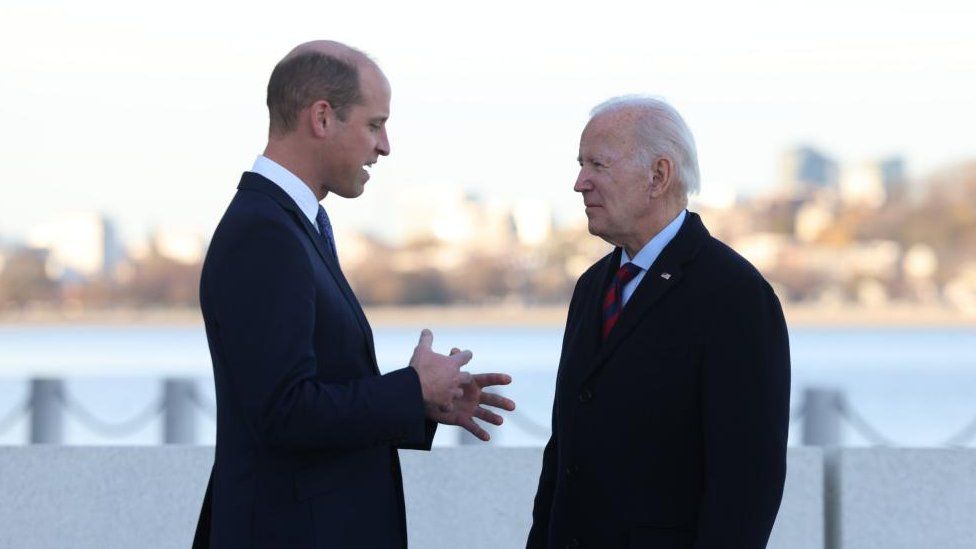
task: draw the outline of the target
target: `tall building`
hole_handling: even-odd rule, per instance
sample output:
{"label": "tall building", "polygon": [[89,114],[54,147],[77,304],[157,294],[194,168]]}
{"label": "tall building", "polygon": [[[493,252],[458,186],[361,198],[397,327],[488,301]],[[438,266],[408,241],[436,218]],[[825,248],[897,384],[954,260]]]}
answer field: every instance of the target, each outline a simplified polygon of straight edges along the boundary
{"label": "tall building", "polygon": [[863,162],[845,167],[841,180],[841,196],[844,203],[848,205],[858,205],[872,207],[878,207],[892,198],[901,196],[905,188],[905,169],[903,159],[898,156],[876,161]]}
{"label": "tall building", "polygon": [[28,243],[33,247],[49,250],[46,267],[49,277],[69,280],[79,280],[102,275],[110,276],[114,269],[123,259],[123,251],[112,221],[106,216],[91,212],[78,212],[61,215],[56,219],[51,220],[33,228],[28,235]]}
{"label": "tall building", "polygon": [[809,146],[800,146],[785,152],[781,157],[780,174],[782,184],[789,188],[802,192],[813,192],[820,189],[832,188],[837,187],[839,170],[837,162],[819,151]]}
{"label": "tall building", "polygon": [[880,161],[883,182],[887,199],[898,198],[903,197],[906,190],[907,178],[904,159],[899,156],[894,156]]}

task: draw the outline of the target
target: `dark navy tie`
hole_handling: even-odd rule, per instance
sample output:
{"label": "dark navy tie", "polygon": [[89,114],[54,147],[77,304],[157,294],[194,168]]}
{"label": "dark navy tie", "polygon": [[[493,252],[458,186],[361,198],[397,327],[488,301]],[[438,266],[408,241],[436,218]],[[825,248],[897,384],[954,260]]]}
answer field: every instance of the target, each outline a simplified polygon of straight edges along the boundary
{"label": "dark navy tie", "polygon": [[602,312],[603,310],[603,320],[602,339],[605,341],[618,319],[623,307],[623,301],[622,297],[623,289],[642,269],[633,263],[628,262],[620,267],[613,278],[604,298]]}
{"label": "dark navy tie", "polygon": [[324,208],[319,204],[316,220],[317,225],[321,235],[323,235],[327,241],[328,247],[337,263],[338,263],[338,259],[334,239],[332,227],[328,216]]}

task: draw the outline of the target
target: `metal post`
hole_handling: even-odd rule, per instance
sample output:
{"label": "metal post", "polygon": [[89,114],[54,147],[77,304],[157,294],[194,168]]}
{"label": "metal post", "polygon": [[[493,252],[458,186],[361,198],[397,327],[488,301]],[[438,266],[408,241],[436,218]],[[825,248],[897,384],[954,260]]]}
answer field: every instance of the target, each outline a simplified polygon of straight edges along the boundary
{"label": "metal post", "polygon": [[167,378],[164,382],[164,444],[194,444],[196,436],[194,402],[193,398],[196,388],[193,380],[188,378]]}
{"label": "metal post", "polygon": [[832,388],[808,388],[804,391],[803,412],[803,444],[814,446],[839,446],[841,442],[841,410],[842,394],[840,390]]}
{"label": "metal post", "polygon": [[63,425],[63,411],[61,398],[63,389],[63,381],[59,379],[31,379],[30,434],[30,444],[58,444],[62,443]]}

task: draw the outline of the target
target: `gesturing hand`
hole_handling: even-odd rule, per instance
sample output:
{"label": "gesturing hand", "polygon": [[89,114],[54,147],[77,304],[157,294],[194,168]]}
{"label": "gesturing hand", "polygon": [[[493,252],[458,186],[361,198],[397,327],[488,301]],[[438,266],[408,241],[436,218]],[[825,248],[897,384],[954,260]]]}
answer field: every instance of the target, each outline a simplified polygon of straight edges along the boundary
{"label": "gesturing hand", "polygon": [[463,392],[460,385],[469,375],[461,372],[460,368],[471,360],[472,353],[467,351],[452,353],[450,357],[433,352],[432,348],[433,334],[429,329],[423,329],[419,341],[410,360],[410,366],[416,370],[420,381],[423,399],[427,410],[436,409],[445,413],[451,410],[455,399],[463,398]]}
{"label": "gesturing hand", "polygon": [[[462,393],[460,397],[455,399],[453,403],[453,408],[448,411],[428,408],[428,418],[443,424],[456,425],[462,427],[481,440],[486,441],[490,440],[490,435],[473,420],[477,418],[495,425],[500,425],[504,422],[501,416],[483,407],[485,405],[513,412],[516,406],[514,401],[499,395],[483,391],[485,387],[511,384],[511,378],[508,374],[494,373],[471,374],[461,384]],[[462,352],[455,347],[451,352],[451,357],[455,357]]]}

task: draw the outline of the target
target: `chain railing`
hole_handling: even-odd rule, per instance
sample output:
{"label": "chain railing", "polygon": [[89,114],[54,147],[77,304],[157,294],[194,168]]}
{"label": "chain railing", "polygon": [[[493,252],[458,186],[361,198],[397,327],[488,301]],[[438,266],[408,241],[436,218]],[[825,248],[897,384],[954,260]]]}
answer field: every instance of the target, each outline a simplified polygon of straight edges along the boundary
{"label": "chain railing", "polygon": [[[61,443],[62,417],[66,415],[78,421],[85,429],[107,438],[126,437],[138,432],[162,415],[165,443],[194,443],[196,411],[215,421],[217,416],[216,403],[202,394],[192,378],[167,378],[159,395],[131,416],[120,420],[109,420],[95,413],[68,390],[62,381],[49,379],[31,379],[29,391],[14,405],[0,414],[0,436],[4,435],[26,417],[30,420],[30,442]],[[790,411],[790,425],[801,424],[803,445],[837,446],[842,444],[841,425],[845,424],[870,445],[884,447],[902,446],[895,439],[886,435],[865,417],[840,390],[810,387],[804,391],[802,402]],[[521,412],[506,414],[507,423],[534,438],[544,440],[550,436],[550,427]],[[976,418],[972,418],[958,431],[936,446],[944,447],[970,447],[976,440]]]}
{"label": "chain railing", "polygon": [[525,433],[537,438],[544,439],[548,439],[551,434],[551,428],[547,425],[542,424],[537,422],[527,415],[519,412],[514,412],[506,416],[506,420],[509,421]]}
{"label": "chain railing", "polygon": [[165,410],[163,396],[158,396],[142,409],[127,419],[113,421],[100,418],[66,390],[62,390],[59,395],[65,410],[90,431],[102,436],[111,438],[128,436],[140,431],[152,422]]}
{"label": "chain railing", "polygon": [[[883,447],[894,447],[905,446],[885,434],[871,423],[851,402],[842,392],[836,389],[809,388],[805,391],[803,403],[791,412],[791,423],[800,420],[804,422],[804,444],[825,445],[840,445],[840,425],[843,421],[858,435],[872,446]],[[976,441],[976,416],[966,423],[964,427],[935,446],[940,447],[967,447]],[[815,434],[811,441],[810,433]]]}
{"label": "chain railing", "polygon": [[31,379],[27,393],[20,403],[0,415],[0,436],[4,435],[26,416],[29,421],[29,442],[61,444],[64,418],[75,419],[86,430],[107,438],[117,438],[130,436],[144,429],[163,415],[164,443],[192,443],[195,429],[192,410],[179,410],[188,393],[191,399],[199,400],[194,380],[182,378],[166,378],[162,392],[130,417],[119,420],[111,420],[100,416],[69,391],[61,379]]}
{"label": "chain railing", "polygon": [[201,395],[199,391],[193,391],[191,394],[191,400],[195,407],[214,421],[217,417],[216,402],[207,399]]}
{"label": "chain railing", "polygon": [[30,403],[29,396],[25,395],[18,403],[7,412],[0,416],[0,437],[14,427],[18,422],[30,412]]}

